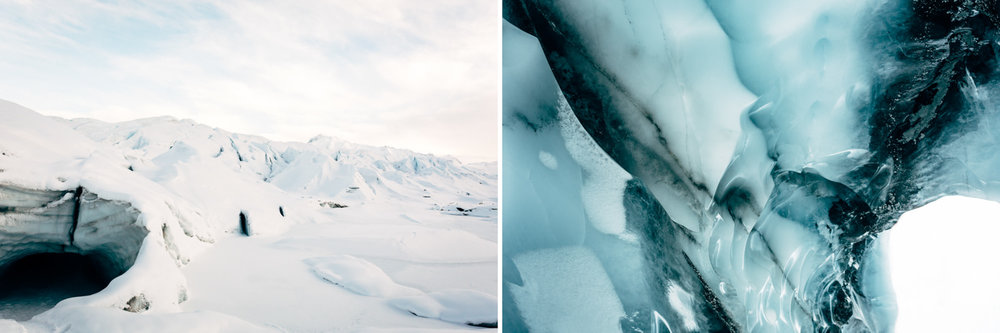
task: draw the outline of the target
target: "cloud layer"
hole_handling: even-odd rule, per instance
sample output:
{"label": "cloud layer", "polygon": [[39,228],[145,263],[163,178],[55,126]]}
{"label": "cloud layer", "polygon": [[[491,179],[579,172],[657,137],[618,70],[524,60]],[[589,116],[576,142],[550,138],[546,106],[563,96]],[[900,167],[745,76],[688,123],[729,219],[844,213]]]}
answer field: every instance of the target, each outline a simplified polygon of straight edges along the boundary
{"label": "cloud layer", "polygon": [[386,0],[382,1],[255,1],[221,2],[176,1],[153,4],[94,1],[59,2],[27,1],[0,3],[0,91],[0,96],[47,114],[69,117],[87,117],[115,121],[168,114],[236,131],[263,135],[273,139],[302,141],[321,133],[361,143],[394,146],[471,160],[495,160],[497,151],[498,7],[494,0],[440,0],[428,1]]}

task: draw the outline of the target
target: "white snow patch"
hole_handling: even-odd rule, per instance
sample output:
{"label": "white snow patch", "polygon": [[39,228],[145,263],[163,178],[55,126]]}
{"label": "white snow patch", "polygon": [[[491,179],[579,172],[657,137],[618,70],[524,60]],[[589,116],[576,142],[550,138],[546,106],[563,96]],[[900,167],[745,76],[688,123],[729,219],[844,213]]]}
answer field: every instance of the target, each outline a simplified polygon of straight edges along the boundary
{"label": "white snow patch", "polygon": [[621,332],[620,320],[625,314],[621,303],[608,276],[600,262],[590,249],[582,247],[564,247],[527,252],[514,257],[513,261],[521,274],[523,286],[509,285],[511,294],[520,309],[526,323],[531,331],[544,332]]}
{"label": "white snow patch", "polygon": [[423,295],[398,298],[388,301],[391,305],[399,309],[410,312],[420,317],[435,318],[445,321],[462,324],[477,325],[489,324],[494,325],[498,322],[498,310],[496,297],[479,291],[463,289],[433,292]]}
{"label": "white snow patch", "polygon": [[546,167],[552,170],[556,170],[558,167],[558,162],[556,158],[550,153],[540,149],[538,157],[541,163]]}
{"label": "white snow patch", "polygon": [[[253,237],[227,236],[183,269],[189,282],[190,299],[182,304],[184,311],[219,311],[245,319],[257,325],[275,327],[288,332],[346,332],[367,331],[372,328],[409,332],[424,329],[460,329],[468,326],[438,320],[418,317],[389,305],[387,298],[361,295],[320,278],[304,260],[342,255],[348,255],[363,259],[375,265],[396,284],[430,292],[453,289],[471,289],[496,295],[498,276],[496,236],[498,230],[495,222],[462,216],[452,216],[425,209],[419,201],[407,203],[381,203],[377,200],[364,205],[345,209],[326,209],[322,220],[294,225],[286,233],[279,236]],[[443,248],[450,247],[452,254],[448,257],[434,258],[429,253],[421,254],[422,244],[403,242],[414,235],[418,238],[428,237],[428,244]],[[489,240],[490,248],[479,251],[465,246],[465,239],[476,242]],[[447,233],[447,237],[434,244],[433,239],[440,232]],[[404,214],[422,223],[420,225],[399,217]]]}
{"label": "white snow patch", "polygon": [[4,319],[0,319],[0,332],[21,333],[28,332],[26,328],[15,320]]}
{"label": "white snow patch", "polygon": [[364,296],[391,297],[422,294],[419,290],[397,284],[377,266],[366,260],[348,255],[339,255],[335,256],[305,259],[306,263],[311,266],[315,274],[325,280]]}
{"label": "white snow patch", "polygon": [[496,261],[497,243],[483,239],[472,233],[462,230],[443,230],[409,223],[402,225],[395,225],[392,230],[387,230],[384,225],[342,225],[339,234],[320,237],[289,237],[275,242],[273,246],[289,249],[323,251],[329,253],[344,253],[350,251],[352,254],[369,258],[394,258],[412,262],[441,264]]}
{"label": "white snow patch", "polygon": [[[106,333],[153,332],[230,332],[234,333],[251,332],[279,332],[280,330],[259,326],[233,316],[212,311],[187,312],[179,313],[150,313],[138,314],[126,312],[119,309],[95,307],[82,307],[66,311],[51,311],[41,314],[26,325],[29,332],[55,332],[78,333],[100,332]],[[45,327],[43,328],[33,325],[37,322]]]}
{"label": "white snow patch", "polygon": [[624,192],[628,182],[632,177],[629,173],[620,167],[593,139],[586,131],[573,113],[564,96],[560,92],[559,97],[558,116],[560,123],[560,131],[565,141],[565,145],[570,154],[587,173],[584,179],[581,190],[581,196],[587,216],[594,228],[603,233],[619,235],[625,232],[626,220],[624,204]]}

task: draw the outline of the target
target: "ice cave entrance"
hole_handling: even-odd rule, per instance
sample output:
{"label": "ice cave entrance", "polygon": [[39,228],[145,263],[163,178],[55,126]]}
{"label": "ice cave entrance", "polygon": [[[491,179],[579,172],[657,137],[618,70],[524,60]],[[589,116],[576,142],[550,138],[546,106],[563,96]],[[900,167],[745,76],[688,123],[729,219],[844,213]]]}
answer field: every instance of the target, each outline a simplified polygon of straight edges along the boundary
{"label": "ice cave entrance", "polygon": [[996,281],[1000,273],[1000,266],[997,259],[1000,255],[1000,203],[966,197],[953,196],[942,198],[915,210],[905,213],[894,227],[888,231],[888,251],[892,283],[897,298],[898,314],[895,332],[1000,332],[1000,284]]}
{"label": "ice cave entrance", "polygon": [[62,191],[40,190],[0,184],[0,319],[26,320],[51,308],[63,299],[96,293],[108,286],[111,280],[127,271],[135,262],[141,245],[149,230],[136,224],[140,214],[130,203],[103,199],[82,187]]}
{"label": "ice cave entrance", "polygon": [[0,318],[19,320],[26,320],[54,306],[62,299],[93,294],[105,288],[116,275],[108,273],[105,264],[96,256],[73,253],[35,253],[21,258],[0,269]]}

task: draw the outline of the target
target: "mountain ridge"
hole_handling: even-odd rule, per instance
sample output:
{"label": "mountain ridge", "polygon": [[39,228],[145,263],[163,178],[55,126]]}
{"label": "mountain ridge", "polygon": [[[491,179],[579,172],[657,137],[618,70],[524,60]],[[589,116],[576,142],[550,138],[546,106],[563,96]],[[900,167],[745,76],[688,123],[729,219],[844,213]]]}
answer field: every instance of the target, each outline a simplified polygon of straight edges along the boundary
{"label": "mountain ridge", "polygon": [[[275,141],[262,136],[230,132],[224,129],[170,116],[161,116],[113,123],[89,118],[64,119],[56,118],[96,142],[108,144],[120,149],[133,168],[140,168],[154,159],[167,153],[176,146],[183,145],[195,155],[217,159],[234,171],[251,173],[264,182],[270,183],[288,192],[304,194],[330,199],[372,199],[380,192],[396,193],[406,197],[423,197],[425,188],[460,195],[451,197],[452,201],[464,201],[461,195],[480,197],[479,201],[492,199],[495,203],[495,195],[489,193],[496,183],[496,169],[489,170],[492,162],[463,164],[456,158],[416,152],[407,149],[384,146],[379,147],[351,142],[324,135],[318,135],[306,142]],[[348,195],[361,191],[362,195]]]}

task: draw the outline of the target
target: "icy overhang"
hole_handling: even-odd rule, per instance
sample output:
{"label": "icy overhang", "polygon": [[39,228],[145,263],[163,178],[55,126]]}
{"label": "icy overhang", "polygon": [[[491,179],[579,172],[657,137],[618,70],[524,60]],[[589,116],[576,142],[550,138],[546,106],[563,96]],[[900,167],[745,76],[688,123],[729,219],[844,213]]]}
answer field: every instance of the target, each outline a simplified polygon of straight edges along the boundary
{"label": "icy overhang", "polygon": [[0,186],[0,273],[6,270],[10,264],[29,255],[41,253],[76,253],[92,257],[97,260],[103,274],[112,277],[122,274],[134,263],[142,241],[149,230],[136,224],[139,213],[130,203],[103,199],[81,187],[73,190],[39,190],[4,184]]}

